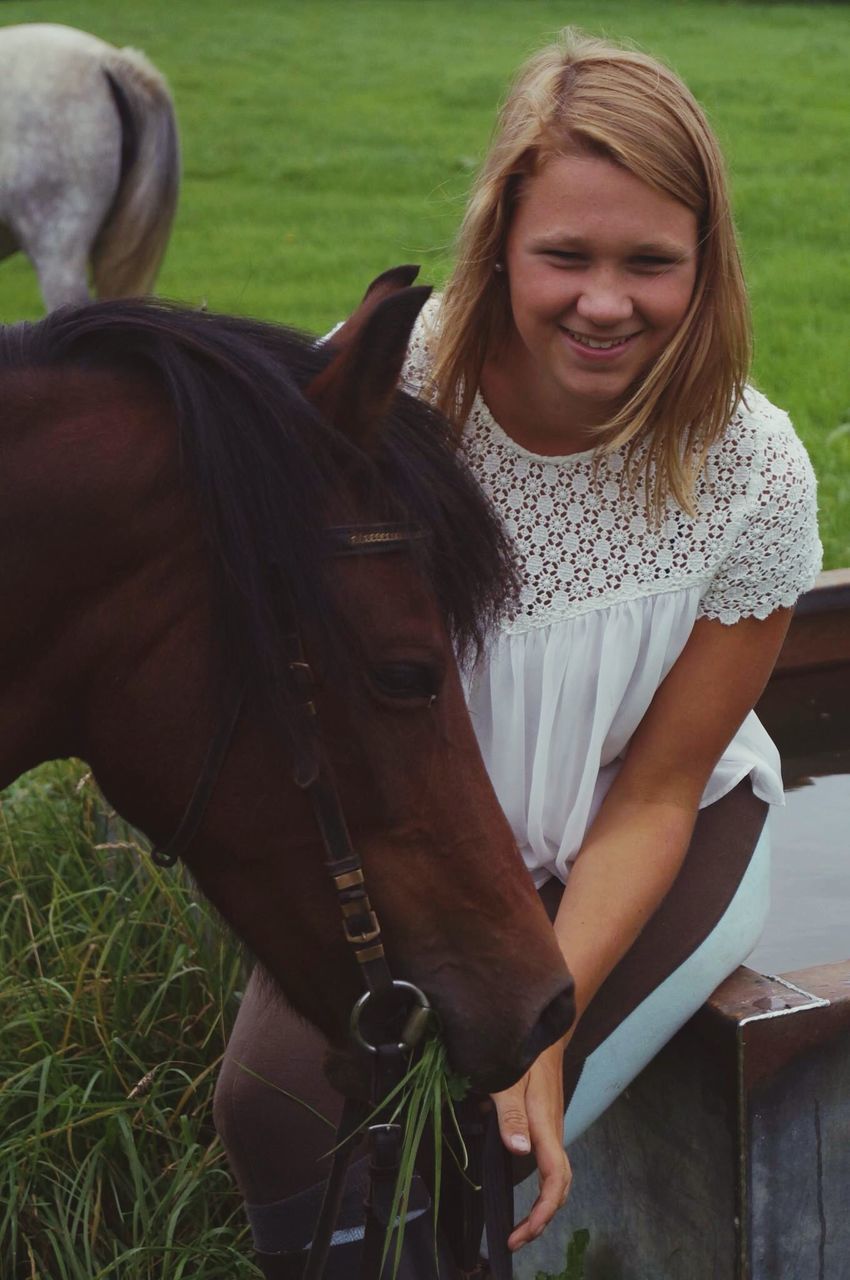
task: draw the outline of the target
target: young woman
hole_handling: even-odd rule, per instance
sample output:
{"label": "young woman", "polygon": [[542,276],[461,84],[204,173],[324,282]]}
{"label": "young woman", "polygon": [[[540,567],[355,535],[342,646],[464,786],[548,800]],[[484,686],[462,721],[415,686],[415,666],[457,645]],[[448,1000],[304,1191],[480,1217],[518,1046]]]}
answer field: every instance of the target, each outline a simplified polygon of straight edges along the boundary
{"label": "young woman", "polygon": [[[764,918],[767,888],[765,808],[783,800],[777,752],[751,712],[777,657],[797,595],[811,584],[820,564],[813,473],[786,415],[747,384],[750,344],[748,311],[721,156],[703,113],[681,81],[655,59],[568,31],[524,66],[508,98],[462,224],[455,269],[442,296],[426,307],[409,354],[408,384],[457,420],[466,455],[514,538],[523,577],[522,598],[467,682],[469,706],[486,764],[576,982],[579,1019],[568,1037],[545,1052],[518,1085],[495,1098],[502,1138],[511,1151],[533,1155],[541,1179],[538,1200],[509,1240],[515,1249],[539,1235],[566,1197],[571,1176],[564,1146],[602,1111],[754,945]],[[218,1088],[216,1119],[246,1200],[265,1274],[291,1275],[301,1241],[292,1229],[294,1198],[320,1176],[327,1131],[304,1121],[307,1113],[257,1081],[262,1076],[328,1110],[316,1043],[254,983],[242,1006]]]}

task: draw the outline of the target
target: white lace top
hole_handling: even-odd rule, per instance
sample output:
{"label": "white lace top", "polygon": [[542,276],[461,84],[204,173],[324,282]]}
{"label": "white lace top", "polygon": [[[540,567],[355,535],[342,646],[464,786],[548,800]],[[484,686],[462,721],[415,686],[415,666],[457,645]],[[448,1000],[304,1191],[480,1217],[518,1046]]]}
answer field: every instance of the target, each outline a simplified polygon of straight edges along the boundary
{"label": "white lace top", "polygon": [[[592,452],[553,458],[532,454],[506,436],[478,395],[463,437],[469,464],[493,501],[516,544],[523,581],[519,608],[490,640],[486,659],[466,678],[468,703],[485,763],[537,886],[554,874],[564,880],[635,731],[660,684],[683,649],[696,619],[706,617],[729,623],[791,605],[812,584],[821,564],[814,475],[805,451],[786,414],[753,389],[710,454],[698,483],[695,519],[671,503],[662,528],[651,528],[644,515],[642,490],[632,495],[620,482],[624,463],[619,451],[595,461]],[[771,803],[784,802],[778,752],[755,715],[750,713],[707,782],[701,805],[713,803],[749,774],[755,794]],[[404,376],[409,390],[420,392],[429,372],[428,342],[440,302],[430,301],[415,329]]]}

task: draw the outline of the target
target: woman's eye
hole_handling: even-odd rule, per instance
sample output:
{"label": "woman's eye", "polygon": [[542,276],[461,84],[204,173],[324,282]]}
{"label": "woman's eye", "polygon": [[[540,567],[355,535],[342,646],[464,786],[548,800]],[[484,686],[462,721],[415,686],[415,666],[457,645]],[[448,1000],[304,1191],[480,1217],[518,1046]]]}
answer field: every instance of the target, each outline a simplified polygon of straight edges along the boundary
{"label": "woman's eye", "polygon": [[582,265],[585,261],[582,255],[574,252],[553,250],[549,252],[549,256],[561,265],[569,266]]}
{"label": "woman's eye", "polygon": [[437,696],[439,684],[438,676],[434,667],[424,663],[408,663],[398,662],[383,664],[374,668],[371,673],[374,684],[380,692],[390,697],[432,699]]}
{"label": "woman's eye", "polygon": [[648,256],[644,256],[633,259],[633,265],[638,269],[644,271],[663,271],[675,265],[675,260],[671,258],[656,257]]}

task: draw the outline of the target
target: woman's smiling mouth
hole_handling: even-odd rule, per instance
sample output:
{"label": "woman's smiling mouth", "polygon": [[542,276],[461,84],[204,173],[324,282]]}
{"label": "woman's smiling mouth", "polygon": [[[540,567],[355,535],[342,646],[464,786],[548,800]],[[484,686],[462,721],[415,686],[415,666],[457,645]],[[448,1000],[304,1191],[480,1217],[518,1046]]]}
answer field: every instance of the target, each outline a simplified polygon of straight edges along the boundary
{"label": "woman's smiling mouth", "polygon": [[640,337],[641,329],[636,330],[632,333],[618,334],[616,338],[591,338],[589,334],[581,333],[576,329],[567,329],[567,325],[560,325],[561,333],[565,334],[573,350],[579,352],[588,360],[609,360],[629,348],[636,338]]}
{"label": "woman's smiling mouth", "polygon": [[639,336],[639,331],[610,338],[603,339],[590,336],[571,329],[565,326],[560,326],[562,331],[576,344],[585,350],[597,353],[612,354],[617,353],[625,348],[635,337]]}

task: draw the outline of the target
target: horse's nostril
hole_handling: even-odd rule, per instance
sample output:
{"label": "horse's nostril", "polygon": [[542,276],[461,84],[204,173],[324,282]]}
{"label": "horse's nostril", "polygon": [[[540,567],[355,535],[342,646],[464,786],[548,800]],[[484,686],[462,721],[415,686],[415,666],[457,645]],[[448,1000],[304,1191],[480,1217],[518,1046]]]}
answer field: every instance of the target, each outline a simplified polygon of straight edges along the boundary
{"label": "horse's nostril", "polygon": [[539,1054],[567,1032],[575,1019],[575,1008],[573,984],[569,983],[544,1009],[524,1043],[522,1053],[525,1070],[536,1059]]}
{"label": "horse's nostril", "polygon": [[551,1045],[568,1031],[574,1020],[575,1012],[572,981],[566,981],[556,996],[543,1008],[535,1023],[523,1039],[508,1036],[503,1040],[500,1053],[491,1053],[486,1060],[486,1066],[482,1066],[482,1046],[480,1037],[471,1035],[468,1023],[454,1028],[453,1047],[453,1066],[461,1074],[467,1074],[472,1078],[474,1090],[483,1093],[501,1092],[516,1083],[542,1051]]}

